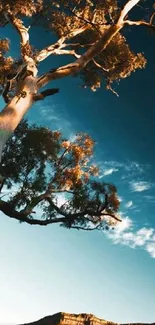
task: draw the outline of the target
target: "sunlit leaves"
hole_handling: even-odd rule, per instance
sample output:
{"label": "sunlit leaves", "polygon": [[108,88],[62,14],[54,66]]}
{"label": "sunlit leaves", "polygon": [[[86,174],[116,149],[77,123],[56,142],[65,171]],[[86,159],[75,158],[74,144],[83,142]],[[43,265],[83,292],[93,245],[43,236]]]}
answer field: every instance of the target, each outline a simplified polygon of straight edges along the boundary
{"label": "sunlit leaves", "polygon": [[[7,23],[7,13],[10,12],[17,18],[24,19],[24,17],[30,17],[32,26],[35,24],[45,29],[55,35],[57,39],[61,38],[61,42],[65,42],[65,50],[69,51],[73,50],[76,57],[81,55],[98,42],[101,36],[109,29],[111,25],[115,23],[120,11],[120,2],[116,0],[108,0],[104,1],[98,0],[35,0],[16,0],[15,2],[11,0],[0,1],[0,14],[1,26],[5,26]],[[111,41],[105,49],[85,66],[79,73],[82,80],[82,87],[88,87],[92,90],[95,91],[104,85],[108,89],[112,89],[111,84],[129,76],[138,69],[144,68],[146,64],[146,59],[142,53],[134,53],[133,49],[131,49],[125,37],[123,36],[121,30]],[[8,71],[11,65],[10,58],[4,58],[4,51],[2,52],[0,64],[1,74],[0,81],[3,88],[4,73],[6,76],[6,66]],[[33,56],[32,47],[28,45],[24,49],[26,55]],[[5,51],[8,50],[6,44],[2,44]],[[53,55],[62,54],[58,51],[57,53],[53,51]],[[82,32],[76,32],[82,28],[83,28]],[[154,18],[154,13],[151,17]]]}
{"label": "sunlit leaves", "polygon": [[[79,1],[59,0],[55,2],[50,2],[54,5],[49,6],[49,10],[46,15],[48,18],[48,28],[59,37],[65,36],[76,30],[82,26],[87,25],[88,29],[81,33],[71,38],[72,45],[69,45],[70,50],[74,45],[74,48],[78,54],[82,54],[86,50],[98,41],[99,39],[115,20],[120,9],[116,0],[100,1],[101,0],[92,1]],[[97,65],[93,60],[81,71],[80,75],[84,82],[83,86],[91,88],[94,91],[99,88],[105,83],[107,89],[111,89],[110,84],[115,81],[117,82],[131,75],[130,74],[138,69],[144,68],[146,64],[146,59],[142,53],[135,54],[130,48],[124,36],[118,33],[103,52],[95,58]],[[48,6],[48,1],[46,5]]]}
{"label": "sunlit leaves", "polygon": [[43,4],[43,0],[18,0],[14,1],[10,0],[2,0],[1,3],[0,9],[6,12],[10,10],[14,15],[31,16],[42,9]]}

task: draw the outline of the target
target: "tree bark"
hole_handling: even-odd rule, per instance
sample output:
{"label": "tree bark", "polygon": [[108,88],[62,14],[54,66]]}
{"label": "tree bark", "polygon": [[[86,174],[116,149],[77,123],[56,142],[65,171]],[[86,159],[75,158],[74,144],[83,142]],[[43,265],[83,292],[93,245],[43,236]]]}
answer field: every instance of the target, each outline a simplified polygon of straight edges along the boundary
{"label": "tree bark", "polygon": [[8,139],[12,134],[30,107],[32,107],[34,94],[38,93],[37,92],[37,79],[32,76],[29,76],[25,78],[25,80],[21,83],[20,83],[16,94],[13,98],[4,108],[0,113],[0,160],[1,162],[2,151],[6,142]]}

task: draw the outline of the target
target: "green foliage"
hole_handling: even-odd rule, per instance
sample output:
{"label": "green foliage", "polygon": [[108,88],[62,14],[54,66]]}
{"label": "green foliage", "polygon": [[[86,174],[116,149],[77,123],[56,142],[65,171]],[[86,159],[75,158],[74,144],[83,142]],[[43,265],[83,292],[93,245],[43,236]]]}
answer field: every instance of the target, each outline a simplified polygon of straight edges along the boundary
{"label": "green foliage", "polygon": [[[61,134],[57,131],[53,132],[46,128],[34,125],[30,126],[26,120],[23,120],[15,131],[14,135],[8,141],[3,152],[0,168],[0,172],[5,179],[4,185],[8,188],[9,192],[7,200],[10,207],[17,210],[25,209],[29,209],[29,218],[32,219],[31,205],[34,208],[39,206],[42,212],[42,218],[45,220],[51,220],[61,215],[65,216],[63,224],[66,227],[82,227],[86,229],[91,223],[98,227],[104,227],[108,223],[112,223],[113,218],[103,218],[102,213],[116,216],[119,206],[119,201],[117,195],[116,187],[113,185],[97,181],[98,167],[91,163],[93,152],[94,142],[91,137],[84,133],[77,134],[73,141],[63,139]],[[39,195],[48,192],[48,199],[38,200]],[[59,193],[65,195],[65,202],[59,203]],[[3,198],[3,189],[1,194]]]}

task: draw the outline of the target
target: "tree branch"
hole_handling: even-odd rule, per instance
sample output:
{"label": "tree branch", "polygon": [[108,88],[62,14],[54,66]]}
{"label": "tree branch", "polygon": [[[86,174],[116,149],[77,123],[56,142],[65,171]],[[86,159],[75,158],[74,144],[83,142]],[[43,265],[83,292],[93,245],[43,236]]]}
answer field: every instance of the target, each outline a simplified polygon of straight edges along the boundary
{"label": "tree branch", "polygon": [[118,19],[117,22],[118,25],[122,25],[124,24],[124,20],[130,10],[138,4],[139,1],[140,3],[140,0],[129,0],[121,11]]}
{"label": "tree branch", "polygon": [[78,54],[74,51],[76,50],[68,50],[64,49],[66,50],[60,49],[56,49],[53,53],[53,54],[58,55],[71,55],[75,57],[76,58],[80,58],[81,55]]}
{"label": "tree branch", "polygon": [[[62,215],[68,219],[73,219],[73,220],[79,217],[86,217],[87,215],[92,217],[94,216],[99,217],[99,219],[101,222],[100,217],[103,216],[108,217],[108,216],[116,220],[117,221],[121,222],[121,219],[115,215],[111,213],[106,212],[94,211],[89,211],[89,209],[86,209],[80,212],[72,213],[68,213],[64,211],[63,211],[56,205],[54,203],[51,198],[47,196],[46,199],[49,204],[55,209],[58,214]],[[89,219],[89,216],[88,219],[88,221],[93,221]]]}
{"label": "tree branch", "polygon": [[99,225],[93,228],[87,228],[80,226],[71,226],[71,229],[82,230],[87,231],[100,230]]}
{"label": "tree branch", "polygon": [[109,69],[106,69],[102,66],[94,59],[92,60],[97,67],[102,70],[104,70],[104,72],[109,72]]}
{"label": "tree branch", "polygon": [[154,11],[150,18],[150,24],[152,25],[154,17],[155,17],[155,13]]}
{"label": "tree branch", "polygon": [[95,44],[95,42],[91,43],[84,44],[78,43],[63,43],[62,48],[69,47],[81,47],[82,48],[89,47]]}
{"label": "tree branch", "polygon": [[52,54],[57,53],[54,51],[58,50],[62,50],[60,49],[63,48],[63,43],[67,40],[71,39],[89,29],[90,27],[86,25],[85,25],[80,28],[76,29],[73,31],[72,31],[66,35],[62,36],[56,43],[49,46],[42,50],[37,54],[35,58],[36,62],[40,62],[44,60],[49,56]]}
{"label": "tree branch", "polygon": [[125,19],[124,24],[130,25],[143,26],[144,26],[154,29],[155,29],[155,25],[152,25],[151,23],[144,21],[139,20],[141,21],[136,21],[126,20]]}
{"label": "tree branch", "polygon": [[113,218],[114,219],[119,222],[122,222],[122,220],[114,214],[110,213],[102,212],[104,213],[100,213],[100,216],[109,217]]}
{"label": "tree branch", "polygon": [[64,222],[65,220],[65,218],[61,217],[62,218],[57,218],[42,220],[36,219],[32,219],[27,216],[26,216],[24,212],[19,212],[14,209],[13,208],[9,203],[2,200],[0,200],[0,209],[3,213],[9,217],[17,220],[21,222],[25,222],[31,225],[36,225],[45,226],[53,223],[57,223]]}
{"label": "tree branch", "polygon": [[[80,20],[81,20],[87,24],[91,25],[95,30],[96,28],[96,30],[101,36],[101,33],[96,26],[95,22],[94,24],[96,13],[95,11],[92,19],[92,21],[90,21],[84,18],[79,16],[79,14],[78,16],[74,10],[73,10],[68,6],[66,6],[67,10],[68,8],[70,12],[76,17]],[[107,25],[105,24],[107,23],[103,24],[103,25]]]}
{"label": "tree branch", "polygon": [[110,80],[107,78],[107,80],[106,89],[111,91],[112,93],[118,97],[119,97],[119,94],[112,88]]}
{"label": "tree branch", "polygon": [[33,99],[35,102],[41,100],[43,100],[45,97],[53,95],[59,92],[59,89],[57,88],[50,88],[52,89],[48,89],[41,92],[37,94],[34,94]]}
{"label": "tree branch", "polygon": [[6,15],[8,15],[8,18],[10,22],[17,31],[19,33],[21,40],[21,54],[24,60],[24,61],[28,61],[29,57],[30,59],[31,47],[29,43],[29,27],[27,28],[24,26],[23,21],[17,18],[10,13]]}
{"label": "tree branch", "polygon": [[[80,212],[72,213],[64,211],[53,202],[50,196],[52,191],[48,189],[46,192],[40,195],[31,201],[26,207],[26,208],[20,211],[15,210],[15,208],[9,203],[2,200],[0,200],[0,209],[4,214],[21,222],[25,222],[32,225],[40,225],[45,226],[49,224],[70,221],[71,222],[79,218],[84,217],[86,221],[87,220],[92,222],[93,224],[93,216],[98,217],[97,223],[98,222],[102,222],[102,216],[111,217],[117,221],[122,221],[117,216],[111,213],[106,212],[94,211],[90,211],[86,209]],[[34,213],[33,209],[41,202],[44,200],[47,201],[52,208],[57,212],[57,214],[62,216],[64,217],[55,218],[55,215],[51,215],[50,219],[41,220],[33,218],[31,218],[31,214]]]}
{"label": "tree branch", "polygon": [[127,14],[140,0],[129,0],[120,13],[119,17],[116,23],[105,30],[103,34],[97,42],[92,46],[78,59],[73,63],[54,69],[48,72],[42,76],[38,79],[38,87],[40,87],[44,86],[52,80],[64,77],[65,76],[74,75],[78,73],[93,59],[98,55],[106,48],[113,38],[123,27],[125,23],[124,24],[124,19]]}

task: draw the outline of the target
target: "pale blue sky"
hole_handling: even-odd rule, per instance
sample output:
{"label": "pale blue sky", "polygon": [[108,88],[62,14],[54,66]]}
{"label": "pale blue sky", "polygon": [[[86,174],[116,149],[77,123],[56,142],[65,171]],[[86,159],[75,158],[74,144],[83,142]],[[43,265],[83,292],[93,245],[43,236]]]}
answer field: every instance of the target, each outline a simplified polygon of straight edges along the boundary
{"label": "pale blue sky", "polygon": [[[117,322],[155,322],[154,306],[155,298],[155,200],[154,192],[155,186],[155,173],[154,169],[155,159],[154,147],[155,133],[154,89],[155,81],[154,72],[155,68],[153,52],[155,39],[145,34],[142,42],[140,38],[141,34],[136,32],[131,42],[138,51],[144,50],[150,62],[145,71],[136,73],[129,79],[123,81],[117,89],[120,95],[119,99],[103,89],[95,93],[79,88],[80,80],[71,78],[57,81],[53,84],[60,87],[60,94],[56,95],[40,104],[35,105],[28,115],[30,121],[46,125],[53,129],[59,128],[69,137],[78,131],[88,131],[97,142],[96,153],[96,159],[101,168],[101,177],[116,184],[121,200],[121,212],[124,222],[115,232],[105,234],[98,232],[90,233],[67,230],[56,226],[50,226],[43,228],[21,224],[0,214],[0,324],[15,324],[33,321],[48,315],[61,311],[77,313],[84,312],[93,313],[99,317]],[[60,64],[60,56],[56,59],[50,58],[42,66],[46,71],[49,64],[51,68]],[[51,35],[39,33],[38,44],[42,36],[44,45],[50,43]],[[16,34],[9,28],[3,30],[4,36],[14,38]],[[18,49],[15,42],[12,48],[12,53],[17,53]],[[31,36],[34,43],[36,34]],[[0,107],[4,107],[1,100]]]}

